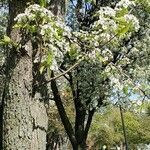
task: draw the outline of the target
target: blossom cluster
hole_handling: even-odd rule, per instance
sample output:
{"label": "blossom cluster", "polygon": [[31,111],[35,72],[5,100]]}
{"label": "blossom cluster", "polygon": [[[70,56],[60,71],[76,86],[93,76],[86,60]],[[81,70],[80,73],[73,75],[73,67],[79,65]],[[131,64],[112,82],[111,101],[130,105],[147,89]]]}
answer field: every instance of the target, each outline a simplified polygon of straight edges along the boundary
{"label": "blossom cluster", "polygon": [[[109,7],[101,7],[101,9],[96,13],[96,17],[97,15],[99,19],[93,23],[92,28],[93,29],[100,33],[107,33],[111,35],[112,34],[119,34],[119,36],[122,32],[124,34],[126,33],[130,34],[130,32],[137,31],[138,31],[139,27],[139,22],[137,18],[132,14],[131,13],[130,8],[127,8],[131,5],[134,5],[135,3],[131,1],[127,0],[122,0],[116,5],[117,6],[113,9]],[[124,32],[125,31],[127,32]]]}
{"label": "blossom cluster", "polygon": [[32,5],[27,8],[26,9],[24,13],[18,15],[15,19],[15,20],[17,23],[15,26],[15,27],[23,29],[26,31],[26,34],[32,34],[32,38],[34,37],[32,33],[37,33],[36,36],[39,36],[40,40],[40,41],[42,44],[42,49],[44,49],[44,52],[42,58],[41,63],[46,64],[47,60],[49,62],[49,66],[51,70],[57,70],[58,68],[59,63],[63,60],[63,57],[66,52],[70,50],[69,41],[66,39],[70,39],[71,36],[69,27],[65,26],[65,24],[60,20],[53,15],[52,12],[45,8],[38,6],[40,5],[35,4],[33,5]]}
{"label": "blossom cluster", "polygon": [[[18,15],[15,19],[16,23],[17,21],[16,27],[20,28],[25,30],[27,34],[37,33],[36,36],[38,36],[41,41],[44,50],[41,64],[42,63],[45,64],[49,64],[50,70],[57,70],[59,66],[63,60],[65,54],[69,53],[71,58],[72,56],[76,61],[80,56],[84,56],[90,60],[92,60],[92,63],[98,63],[98,67],[97,71],[100,76],[99,82],[95,81],[95,86],[100,87],[104,85],[100,85],[101,81],[103,81],[107,78],[111,79],[110,80],[110,85],[114,88],[119,90],[123,90],[129,83],[129,77],[127,77],[122,68],[128,65],[129,67],[132,62],[133,56],[135,57],[140,53],[139,48],[133,47],[129,44],[123,47],[123,41],[129,39],[133,33],[137,32],[140,28],[139,21],[132,13],[131,7],[136,5],[133,1],[127,0],[121,0],[114,9],[109,7],[101,7],[99,11],[94,15],[97,19],[90,27],[88,31],[86,30],[82,30],[74,32],[69,29],[60,19],[55,16],[48,10],[36,4],[30,6],[26,9],[24,13]],[[89,71],[89,76],[94,72],[95,75],[96,70],[89,69],[82,73],[87,75]],[[99,98],[98,93],[100,88],[95,89],[96,94],[93,95],[93,100]],[[83,86],[86,86],[86,79],[80,79],[85,81]],[[132,67],[128,69],[133,73]],[[89,84],[91,83],[90,80],[94,78],[88,79]],[[118,57],[115,58],[116,53],[118,53]],[[134,45],[139,45],[139,43],[135,43]],[[117,62],[113,61],[118,58]],[[121,79],[125,79],[123,83]],[[131,49],[129,53],[127,52]]]}
{"label": "blossom cluster", "polygon": [[[113,58],[113,54],[110,49],[110,45],[116,44],[120,37],[120,35],[124,35],[124,37],[131,35],[131,32],[138,31],[139,27],[139,23],[136,17],[127,11],[118,16],[118,11],[122,10],[129,7],[130,5],[134,5],[134,3],[128,0],[122,0],[115,6],[117,7],[113,9],[109,7],[101,7],[99,11],[94,15],[98,16],[98,20],[94,22],[94,23],[91,27],[90,31],[80,31],[71,33],[71,30],[60,20],[53,15],[51,11],[36,4],[30,6],[26,9],[24,13],[18,15],[15,19],[17,22],[16,26],[25,29],[28,33],[37,32],[42,42],[44,48],[47,52],[51,54],[52,62],[54,61],[56,62],[51,64],[56,64],[62,60],[64,54],[72,49],[70,45],[71,35],[73,35],[83,43],[85,51],[83,53],[83,47],[78,46],[78,50],[75,51],[81,51],[81,55],[82,54],[88,55],[94,59],[96,58],[97,54],[100,54],[102,59],[101,60],[105,62],[106,61]],[[102,49],[100,48],[102,44],[108,43],[106,42],[111,41]],[[47,53],[43,57],[42,61],[45,61]],[[113,44],[111,40],[113,36],[117,36],[113,40]],[[57,68],[56,66],[51,68]],[[116,8],[120,8],[119,10]]]}
{"label": "blossom cluster", "polygon": [[[116,6],[114,9],[110,7],[101,7],[99,11],[95,14],[94,13],[94,17],[98,18],[91,26],[89,30],[88,31],[84,31],[74,32],[74,35],[78,37],[84,43],[84,49],[89,57],[96,60],[98,55],[98,59],[103,63],[107,61],[113,60],[113,53],[114,49],[118,49],[122,51],[122,50],[124,50],[119,48],[124,39],[129,39],[133,33],[138,31],[140,27],[138,19],[132,14],[131,7],[135,5],[135,3],[131,1],[127,0],[121,0]],[[129,63],[129,59],[124,56],[120,62],[120,64],[125,63]]]}
{"label": "blossom cluster", "polygon": [[[145,59],[149,54],[148,46],[150,38],[150,34],[149,30],[145,30],[145,26],[149,26],[149,22],[144,20],[144,24],[141,28],[141,18],[140,22],[133,13],[133,7],[135,6],[135,2],[128,0],[121,0],[114,8],[108,7],[101,7],[94,16],[97,20],[92,24],[88,30],[81,30],[74,32],[63,23],[60,19],[55,16],[48,10],[36,4],[30,6],[26,9],[24,13],[18,15],[15,19],[17,23],[15,26],[26,31],[26,34],[31,34],[33,38],[35,34],[40,39],[42,46],[43,51],[41,63],[46,66],[41,67],[50,67],[51,70],[57,70],[59,66],[63,60],[65,54],[69,52],[70,58],[68,59],[75,61],[84,56],[85,60],[80,63],[79,68],[81,67],[81,71],[76,77],[79,81],[79,87],[83,89],[80,97],[83,101],[88,103],[89,98],[91,102],[89,105],[90,108],[97,107],[100,99],[104,96],[109,95],[113,92],[119,91],[122,95],[131,92],[131,88],[129,88],[133,86],[132,79],[133,76],[137,80],[147,72],[146,74],[150,75],[150,69],[144,70],[145,66],[143,66],[149,62],[149,58]],[[139,29],[140,27],[141,32],[147,36],[141,40],[138,39],[136,33]],[[143,17],[143,12],[138,11],[139,16]],[[124,41],[130,41],[126,45]],[[140,88],[145,88],[145,87],[140,85]],[[133,34],[132,41],[130,39]],[[108,78],[107,82],[104,81]],[[143,83],[140,80],[139,83]]]}
{"label": "blossom cluster", "polygon": [[135,6],[135,2],[134,1],[126,0],[120,0],[122,1],[118,2],[115,9],[126,8],[133,6]]}

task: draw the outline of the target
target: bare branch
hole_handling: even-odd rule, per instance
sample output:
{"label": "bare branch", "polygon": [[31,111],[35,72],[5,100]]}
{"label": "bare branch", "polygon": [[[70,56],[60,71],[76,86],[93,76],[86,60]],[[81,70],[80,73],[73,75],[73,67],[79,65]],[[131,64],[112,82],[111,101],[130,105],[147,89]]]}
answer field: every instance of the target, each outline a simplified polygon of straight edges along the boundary
{"label": "bare branch", "polygon": [[62,76],[63,76],[77,67],[83,59],[84,58],[82,58],[77,61],[79,62],[77,62],[67,70],[60,74],[54,77],[50,78],[51,79],[47,81],[43,84],[51,82],[53,80],[57,79]]}

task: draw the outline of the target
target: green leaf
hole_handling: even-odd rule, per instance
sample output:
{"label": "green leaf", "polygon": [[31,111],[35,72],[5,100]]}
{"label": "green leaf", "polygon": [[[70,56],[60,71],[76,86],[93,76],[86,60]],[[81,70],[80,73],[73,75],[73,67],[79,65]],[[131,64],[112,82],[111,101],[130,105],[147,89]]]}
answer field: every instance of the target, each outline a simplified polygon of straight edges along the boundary
{"label": "green leaf", "polygon": [[122,36],[127,33],[130,29],[131,25],[131,23],[127,23],[124,25],[119,25],[119,27],[116,31],[116,33],[120,36]]}
{"label": "green leaf", "polygon": [[128,13],[128,9],[126,8],[122,8],[122,9],[118,11],[116,16],[118,17],[122,17],[126,14]]}
{"label": "green leaf", "polygon": [[7,45],[11,43],[12,44],[13,44],[11,40],[8,36],[4,35],[3,39],[0,40],[0,45]]}
{"label": "green leaf", "polygon": [[34,25],[32,26],[30,26],[28,27],[31,33],[36,33],[37,29],[38,28]]}
{"label": "green leaf", "polygon": [[78,54],[77,53],[77,48],[76,50],[77,47],[76,46],[72,44],[71,47],[70,51],[69,52],[70,57],[72,58],[76,58]]}
{"label": "green leaf", "polygon": [[119,25],[127,24],[126,23],[126,21],[124,17],[116,17],[115,19]]}
{"label": "green leaf", "polygon": [[40,6],[42,7],[46,7],[46,0],[40,0]]}
{"label": "green leaf", "polygon": [[42,74],[45,68],[45,65],[42,65],[40,68],[40,74]]}
{"label": "green leaf", "polygon": [[100,62],[104,62],[104,58],[101,54],[100,55],[97,51],[96,56]]}
{"label": "green leaf", "polygon": [[3,41],[6,43],[10,43],[11,41],[11,40],[8,36],[4,35],[4,37]]}
{"label": "green leaf", "polygon": [[128,86],[124,86],[123,89],[124,94],[126,94],[127,96],[128,92]]}
{"label": "green leaf", "polygon": [[119,35],[121,36],[128,32],[129,30],[129,26],[127,26],[123,28],[119,31]]}
{"label": "green leaf", "polygon": [[0,45],[5,45],[5,42],[4,41],[0,41]]}
{"label": "green leaf", "polygon": [[18,23],[17,23],[12,27],[15,28],[20,28],[24,26]]}
{"label": "green leaf", "polygon": [[53,56],[52,53],[49,52],[47,56],[46,62],[47,66],[50,66],[52,64],[52,60]]}

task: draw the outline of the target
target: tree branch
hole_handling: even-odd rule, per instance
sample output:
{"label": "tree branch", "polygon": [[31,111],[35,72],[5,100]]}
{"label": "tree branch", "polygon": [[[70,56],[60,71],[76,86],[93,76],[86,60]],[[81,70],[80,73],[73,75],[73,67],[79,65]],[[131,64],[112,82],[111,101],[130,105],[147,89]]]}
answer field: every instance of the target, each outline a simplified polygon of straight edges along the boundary
{"label": "tree branch", "polygon": [[89,109],[88,119],[85,127],[84,134],[84,138],[86,141],[88,133],[92,120],[93,116],[95,112],[95,111],[94,107],[91,111]]}
{"label": "tree branch", "polygon": [[75,135],[71,124],[68,118],[62,102],[61,99],[57,86],[56,81],[54,78],[55,78],[54,73],[52,70],[51,77],[54,79],[52,80],[51,81],[51,87],[54,97],[55,102],[60,116],[62,122],[69,138],[73,146],[74,144],[75,146],[76,142]]}
{"label": "tree branch", "polygon": [[78,66],[83,59],[84,58],[79,59],[78,63],[77,61],[73,66],[72,66],[68,69],[62,73],[56,76],[49,78],[51,79],[43,83],[45,84],[46,82],[46,84],[52,81],[53,80],[54,80],[60,77],[65,75],[66,74],[71,71]]}

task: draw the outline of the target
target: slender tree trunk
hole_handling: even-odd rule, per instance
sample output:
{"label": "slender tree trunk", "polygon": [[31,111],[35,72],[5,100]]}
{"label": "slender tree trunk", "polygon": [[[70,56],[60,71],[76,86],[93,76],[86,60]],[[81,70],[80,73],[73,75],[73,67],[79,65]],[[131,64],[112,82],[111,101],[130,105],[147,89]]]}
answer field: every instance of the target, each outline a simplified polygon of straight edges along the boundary
{"label": "slender tree trunk", "polygon": [[119,104],[121,118],[122,125],[124,137],[125,143],[125,150],[128,150],[128,144],[126,132],[125,125],[124,118],[122,110],[122,106],[120,105]]}
{"label": "slender tree trunk", "polygon": [[[15,48],[8,50],[6,66],[6,77],[7,81],[5,84],[5,90],[3,98],[4,105],[3,106],[3,150],[42,150],[46,149],[46,134],[48,119],[45,106],[44,107],[45,99],[42,101],[43,95],[41,91],[34,90],[34,96],[33,93],[33,86],[35,75],[35,67],[33,63],[33,45],[30,40],[25,42],[25,48],[21,48],[18,53]],[[12,40],[17,42],[22,38],[18,30],[12,29],[14,22],[14,17],[25,9],[27,1],[22,1],[14,0],[9,2],[9,14],[10,16],[8,29],[7,31]],[[22,54],[22,51],[27,52]]]}

